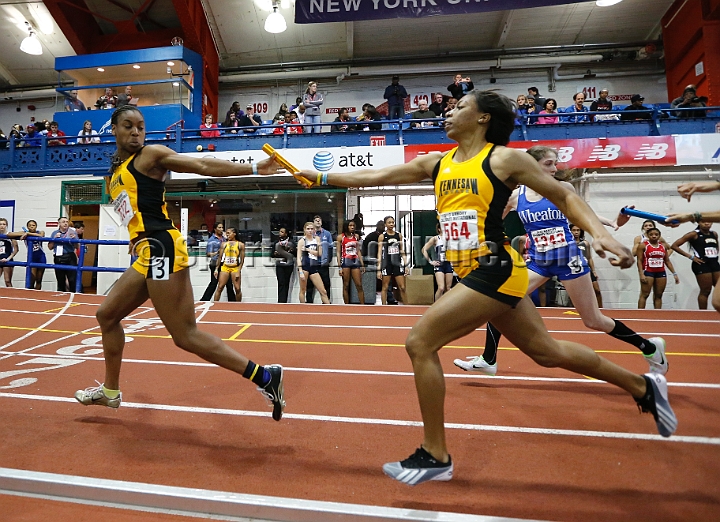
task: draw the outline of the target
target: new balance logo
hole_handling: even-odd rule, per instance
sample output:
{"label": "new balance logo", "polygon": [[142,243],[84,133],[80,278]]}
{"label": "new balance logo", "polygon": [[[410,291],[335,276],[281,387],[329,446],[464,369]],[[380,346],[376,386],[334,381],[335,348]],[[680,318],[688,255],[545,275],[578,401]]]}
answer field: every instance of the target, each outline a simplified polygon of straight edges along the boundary
{"label": "new balance logo", "polygon": [[562,163],[566,163],[572,160],[574,151],[575,151],[574,147],[560,147],[558,150],[558,162]]}
{"label": "new balance logo", "polygon": [[608,145],[604,146],[600,145],[596,145],[589,156],[587,162],[602,161],[613,161],[617,159],[621,150],[621,145]]}
{"label": "new balance logo", "polygon": [[633,160],[656,160],[664,158],[666,156],[666,152],[669,147],[669,145],[665,143],[657,143],[653,144],[642,144],[639,150]]}

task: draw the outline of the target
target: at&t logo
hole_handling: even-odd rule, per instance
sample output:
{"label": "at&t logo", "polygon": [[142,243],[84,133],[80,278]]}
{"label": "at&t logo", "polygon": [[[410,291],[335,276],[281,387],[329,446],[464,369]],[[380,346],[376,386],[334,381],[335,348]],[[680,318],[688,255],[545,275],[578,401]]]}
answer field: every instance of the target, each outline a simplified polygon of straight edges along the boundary
{"label": "at&t logo", "polygon": [[313,165],[316,170],[323,172],[329,171],[333,168],[335,161],[334,156],[330,152],[326,151],[319,151],[313,158]]}

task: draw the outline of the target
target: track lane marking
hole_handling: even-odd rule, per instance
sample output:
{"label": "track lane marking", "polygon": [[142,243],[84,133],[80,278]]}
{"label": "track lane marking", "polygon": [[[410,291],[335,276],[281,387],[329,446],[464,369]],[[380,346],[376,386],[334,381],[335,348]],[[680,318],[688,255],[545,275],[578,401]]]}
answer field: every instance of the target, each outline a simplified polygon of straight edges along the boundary
{"label": "track lane marking", "polygon": [[[652,434],[587,430],[578,430],[509,426],[488,425],[460,423],[446,423],[445,428],[472,431],[482,431],[544,435],[567,436],[649,441],[694,444],[713,445],[720,446],[720,437],[692,436],[673,436],[668,438]],[[271,412],[201,407],[180,406],[149,403],[122,402],[122,406],[128,408],[168,411],[184,413],[195,413],[249,417],[271,417]],[[353,424],[378,425],[409,427],[423,427],[422,422],[404,420],[367,418],[285,413],[282,418],[286,419]],[[75,403],[75,398],[26,394],[6,393],[2,392],[0,398],[32,400],[50,402],[60,402]]]}

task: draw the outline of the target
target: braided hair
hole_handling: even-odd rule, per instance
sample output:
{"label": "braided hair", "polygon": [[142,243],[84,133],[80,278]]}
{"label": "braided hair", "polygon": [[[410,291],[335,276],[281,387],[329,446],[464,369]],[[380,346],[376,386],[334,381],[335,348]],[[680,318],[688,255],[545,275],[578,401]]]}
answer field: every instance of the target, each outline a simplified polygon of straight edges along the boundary
{"label": "braided hair", "polygon": [[[138,112],[142,114],[138,108],[132,105],[124,105],[114,110],[111,117],[111,125],[117,125],[120,116],[125,112],[134,111]],[[117,168],[123,163],[123,160],[120,158],[119,151],[116,150],[111,159],[111,164],[109,170],[111,176]]]}

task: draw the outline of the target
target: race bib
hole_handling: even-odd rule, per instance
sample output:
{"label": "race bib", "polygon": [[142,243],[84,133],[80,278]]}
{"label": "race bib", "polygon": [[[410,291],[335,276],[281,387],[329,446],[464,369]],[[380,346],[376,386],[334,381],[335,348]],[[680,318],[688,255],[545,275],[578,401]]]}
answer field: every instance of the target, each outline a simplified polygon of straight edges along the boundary
{"label": "race bib", "polygon": [[170,266],[170,259],[167,257],[161,258],[157,257],[153,257],[151,260],[151,264],[150,268],[151,272],[151,278],[154,280],[169,280]]}
{"label": "race bib", "polygon": [[664,258],[658,257],[651,257],[649,258],[648,259],[648,267],[653,268],[659,268],[663,267],[664,263]]}
{"label": "race bib", "polygon": [[717,258],[718,256],[718,249],[715,247],[706,247],[705,250],[705,257],[710,258]]}
{"label": "race bib", "polygon": [[130,197],[124,189],[113,202],[113,210],[120,218],[122,226],[127,227],[135,214],[130,202]]}
{"label": "race bib", "polygon": [[5,253],[5,243],[0,243],[0,255],[6,254]]}
{"label": "race bib", "polygon": [[463,210],[440,214],[440,223],[442,232],[445,242],[445,250],[464,251],[471,250],[475,250],[479,248],[479,241],[477,219],[477,211],[473,210]]}
{"label": "race bib", "polygon": [[346,245],[346,249],[345,249],[347,257],[353,257],[357,255],[357,250],[355,245]]}
{"label": "race bib", "polygon": [[401,254],[400,253],[400,248],[398,243],[392,243],[394,244],[389,244],[388,249],[388,254],[393,255]]}
{"label": "race bib", "polygon": [[226,257],[224,261],[225,266],[233,267],[238,265],[238,258],[236,257]]}
{"label": "race bib", "polygon": [[531,232],[531,236],[537,252],[542,253],[563,247],[567,247],[568,245],[565,233],[563,227],[551,227]]}

